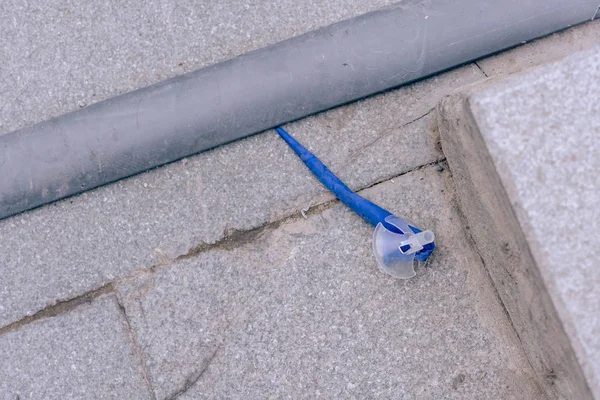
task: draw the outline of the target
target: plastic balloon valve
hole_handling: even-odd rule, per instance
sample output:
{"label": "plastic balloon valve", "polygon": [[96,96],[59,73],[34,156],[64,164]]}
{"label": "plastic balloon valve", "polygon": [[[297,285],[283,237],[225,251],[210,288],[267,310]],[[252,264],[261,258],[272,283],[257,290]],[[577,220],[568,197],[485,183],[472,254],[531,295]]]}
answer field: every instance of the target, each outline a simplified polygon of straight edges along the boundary
{"label": "plastic balloon valve", "polygon": [[389,215],[384,221],[391,226],[386,227],[382,222],[376,226],[373,237],[373,249],[375,257],[381,270],[395,278],[406,279],[412,278],[416,275],[415,268],[415,255],[426,245],[434,242],[435,237],[432,231],[424,231],[416,233],[409,226],[405,220],[395,215]]}

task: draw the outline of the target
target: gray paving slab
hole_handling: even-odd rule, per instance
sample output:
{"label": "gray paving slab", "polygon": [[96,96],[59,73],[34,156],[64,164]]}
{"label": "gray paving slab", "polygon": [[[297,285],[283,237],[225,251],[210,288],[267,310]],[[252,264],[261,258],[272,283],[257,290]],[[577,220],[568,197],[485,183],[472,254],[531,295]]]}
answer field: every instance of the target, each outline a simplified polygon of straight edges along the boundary
{"label": "gray paving slab", "polygon": [[599,226],[600,180],[597,173],[600,168],[600,104],[597,100],[600,87],[600,47],[574,55],[564,60],[448,100],[440,109],[440,124],[442,128],[444,149],[460,189],[462,205],[474,238],[534,366],[551,398],[600,398],[600,279],[596,271],[600,255]]}
{"label": "gray paving slab", "polygon": [[519,72],[529,68],[539,66],[551,62],[559,60],[576,52],[592,48],[600,43],[600,20],[593,20],[538,40],[533,41],[515,48],[481,60],[477,62],[486,75],[491,76],[504,75]]}
{"label": "gray paving slab", "polygon": [[54,317],[40,320],[0,335],[0,398],[10,400],[45,399],[150,399],[149,387],[143,376],[139,357],[135,356],[127,324],[123,314],[119,309],[114,294],[98,298],[89,304],[81,305],[67,313]]}
{"label": "gray paving slab", "polygon": [[[256,227],[330,198],[271,132],[137,177],[0,222],[0,264],[4,278],[0,285],[0,327],[62,300],[72,298],[132,272],[184,254],[200,243],[217,241],[230,231]],[[384,2],[372,1],[359,3],[337,0],[333,2],[267,3],[206,2],[190,4],[173,1],[150,5],[132,1],[91,5],[68,2],[16,2],[12,0],[0,3],[0,17],[9,24],[0,24],[0,36],[7,38],[0,45],[0,56],[8,61],[0,71],[0,132],[6,132],[157,81],[210,64],[332,22],[383,6]],[[470,66],[293,124],[289,128],[357,190],[437,159],[440,154],[426,128],[430,115],[421,119],[444,94],[483,78],[481,73]]]}
{"label": "gray paving slab", "polygon": [[116,287],[148,365],[148,375],[158,399],[176,396],[181,399],[210,398],[419,398],[479,398],[536,399],[542,396],[524,354],[482,264],[467,239],[455,208],[447,171],[432,165],[367,189],[361,193],[397,213],[405,214],[436,233],[438,248],[428,267],[419,269],[415,280],[397,281],[380,272],[371,253],[372,228],[338,202],[305,218],[297,217],[267,227],[189,258],[123,282]]}
{"label": "gray paving slab", "polygon": [[[248,230],[332,198],[274,132],[269,132],[188,159],[0,222],[0,264],[3,276],[0,286],[0,327],[58,301],[74,297],[138,270],[178,257],[201,243],[213,243],[235,230]],[[291,124],[288,129],[317,154],[352,187],[357,189],[402,173],[442,157],[427,128],[430,116],[426,115],[444,94],[482,78],[482,74],[472,65],[438,77]]]}
{"label": "gray paving slab", "polygon": [[[270,132],[180,162],[7,220],[0,221],[0,328],[59,301],[72,298],[128,275],[185,254],[198,244],[215,242],[237,230],[251,229],[331,199],[285,146]],[[7,61],[0,70],[0,134],[230,57],[387,4],[383,2],[287,2],[243,4],[213,1],[190,4],[171,0],[151,5],[134,1],[87,4],[51,1],[42,3],[9,1],[0,2],[0,17],[9,23],[0,24],[0,58]],[[432,116],[428,112],[442,96],[462,86],[478,81],[484,76],[471,65],[431,79],[289,125],[288,129],[321,157],[356,190],[437,160],[441,155],[427,128]],[[455,376],[457,389],[471,377]],[[191,378],[199,370],[188,369]],[[177,381],[169,390],[180,387]]]}
{"label": "gray paving slab", "polygon": [[258,0],[249,2],[212,0],[206,1],[165,0],[154,2],[135,0],[98,2],[80,2],[73,0],[26,1],[5,0],[0,3],[0,38],[0,59],[4,60],[0,73],[0,132],[8,132],[171,77],[222,61],[258,48],[391,4],[394,0],[370,0],[366,1],[338,0],[272,1]]}

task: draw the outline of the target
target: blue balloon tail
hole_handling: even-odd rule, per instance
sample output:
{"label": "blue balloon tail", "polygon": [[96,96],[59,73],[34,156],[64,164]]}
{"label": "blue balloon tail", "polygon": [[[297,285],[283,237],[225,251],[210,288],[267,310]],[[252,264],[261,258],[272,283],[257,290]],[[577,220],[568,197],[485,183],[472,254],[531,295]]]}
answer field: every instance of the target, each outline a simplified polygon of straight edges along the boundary
{"label": "blue balloon tail", "polygon": [[[334,194],[343,203],[373,226],[382,223],[385,228],[393,232],[403,234],[401,230],[385,221],[384,219],[393,214],[355,193],[348,187],[334,174],[313,154],[304,147],[298,142],[281,127],[277,127],[276,129],[281,138],[286,142],[324,186]],[[425,261],[432,252],[434,248],[434,243],[426,245],[421,251],[417,253],[415,258],[419,261]],[[422,231],[417,228],[409,225],[415,234]]]}

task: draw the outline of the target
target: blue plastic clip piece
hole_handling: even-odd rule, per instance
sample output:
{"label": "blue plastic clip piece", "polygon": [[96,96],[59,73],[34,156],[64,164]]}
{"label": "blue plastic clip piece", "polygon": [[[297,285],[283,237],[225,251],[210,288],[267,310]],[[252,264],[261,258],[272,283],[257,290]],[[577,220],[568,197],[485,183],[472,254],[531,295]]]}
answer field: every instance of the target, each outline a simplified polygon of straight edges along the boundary
{"label": "blue plastic clip piece", "polygon": [[425,262],[435,248],[433,231],[424,231],[410,224],[402,218],[395,215],[353,192],[316,157],[299,143],[282,128],[275,128],[279,134],[327,189],[334,193],[339,200],[376,228],[373,237],[373,250],[380,268],[385,272],[397,278],[407,279],[415,276],[414,262]]}

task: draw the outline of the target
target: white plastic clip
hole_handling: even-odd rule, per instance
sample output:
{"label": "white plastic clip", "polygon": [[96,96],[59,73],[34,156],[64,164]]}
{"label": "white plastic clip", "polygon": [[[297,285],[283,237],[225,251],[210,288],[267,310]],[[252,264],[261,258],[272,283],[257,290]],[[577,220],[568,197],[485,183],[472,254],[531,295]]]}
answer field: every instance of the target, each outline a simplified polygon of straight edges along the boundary
{"label": "white plastic clip", "polygon": [[[434,234],[430,231],[424,231],[415,234],[406,220],[395,215],[391,215],[385,218],[386,225],[380,222],[375,228],[373,236],[373,252],[380,268],[386,273],[396,278],[407,279],[414,277],[416,275],[415,268],[415,258],[418,253],[425,245],[434,242]],[[406,249],[406,252],[402,251],[402,247]]]}
{"label": "white plastic clip", "polygon": [[[434,242],[434,232],[427,230],[416,234],[410,235],[409,238],[401,242],[400,243],[399,250],[404,254],[408,255],[416,253],[423,249],[425,245],[429,244]],[[411,247],[405,251],[402,248],[407,246]]]}

